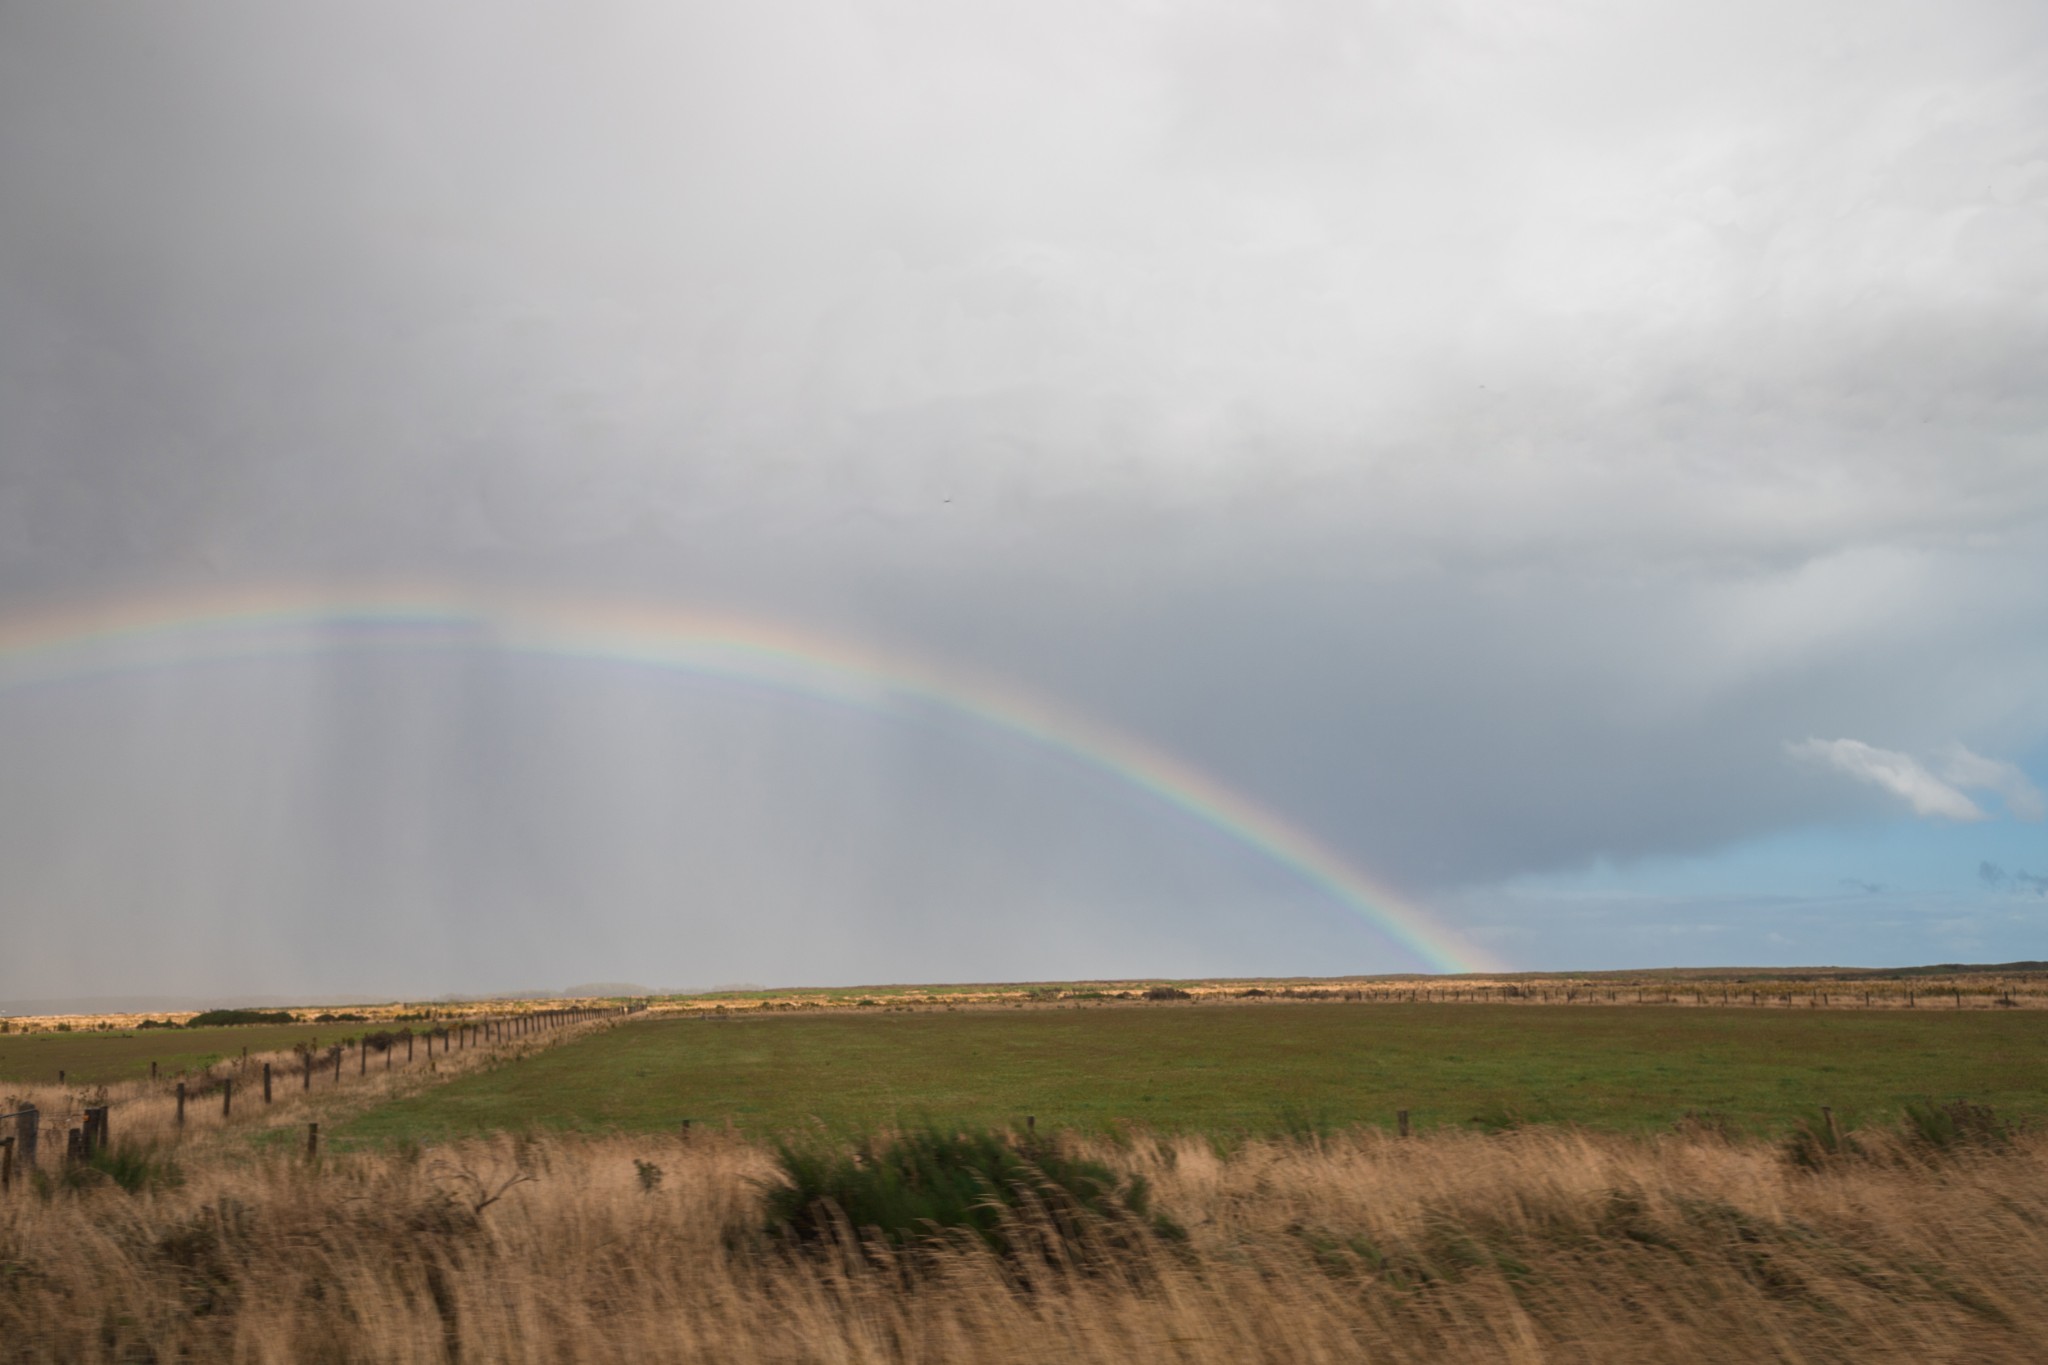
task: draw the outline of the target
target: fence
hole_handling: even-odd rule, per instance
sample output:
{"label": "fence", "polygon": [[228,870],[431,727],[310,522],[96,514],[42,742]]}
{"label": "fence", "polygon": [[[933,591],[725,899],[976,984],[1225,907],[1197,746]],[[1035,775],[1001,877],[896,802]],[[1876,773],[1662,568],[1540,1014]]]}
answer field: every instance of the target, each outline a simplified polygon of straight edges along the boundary
{"label": "fence", "polygon": [[[319,1048],[317,1037],[295,1050],[302,1091],[312,1091],[316,1077],[331,1074],[334,1085],[344,1085],[344,1063],[354,1051],[357,1077],[366,1078],[372,1046],[385,1058],[381,1070],[390,1071],[403,1041],[407,1066],[414,1064],[417,1046],[431,1068],[438,1042],[441,1056],[489,1047],[504,1047],[571,1026],[642,1012],[644,1005],[552,1009],[436,1023],[426,1029],[366,1034]],[[33,1104],[0,1116],[0,1191],[37,1171],[40,1141],[44,1130],[65,1135],[64,1163],[70,1166],[87,1161],[110,1146],[110,1111],[120,1102],[107,1099],[102,1086],[98,1103],[48,1109]],[[262,1106],[273,1105],[279,1063],[259,1058],[252,1062],[244,1048],[243,1056],[230,1064],[242,1074],[216,1076],[208,1069],[193,1082],[181,1076],[164,1088],[154,1061],[143,1092],[128,1101],[169,1098],[173,1131],[183,1134],[193,1102],[219,1093],[221,1122],[232,1122],[238,1078],[249,1082],[260,1068]],[[308,1137],[308,1154],[317,1152],[318,1124],[311,1124]],[[66,1083],[66,1072],[58,1071],[58,1084]]]}

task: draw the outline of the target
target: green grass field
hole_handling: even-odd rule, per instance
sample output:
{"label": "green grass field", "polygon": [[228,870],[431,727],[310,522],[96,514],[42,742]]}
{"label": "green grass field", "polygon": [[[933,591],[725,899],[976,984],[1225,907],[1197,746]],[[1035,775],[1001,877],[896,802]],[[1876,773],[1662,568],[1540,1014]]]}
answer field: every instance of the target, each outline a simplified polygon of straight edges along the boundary
{"label": "green grass field", "polygon": [[317,1038],[330,1043],[378,1025],[328,1023],[292,1025],[243,1025],[213,1028],[148,1030],[133,1032],[56,1032],[0,1034],[0,1084],[12,1079],[55,1084],[62,1069],[70,1082],[94,1085],[148,1077],[151,1061],[157,1062],[163,1075],[198,1069],[225,1058],[239,1056],[245,1046],[251,1054],[291,1049],[296,1043]]}
{"label": "green grass field", "polygon": [[1891,1121],[1909,1099],[1966,1097],[2012,1115],[2048,1115],[2048,1011],[1918,1012],[1304,1004],[652,1020],[573,1042],[367,1113],[343,1129],[354,1139],[439,1138],[494,1129],[668,1130],[684,1119],[761,1135],[816,1127],[845,1131],[920,1119],[1010,1125],[1034,1114],[1039,1123],[1102,1130],[1126,1119],[1159,1130],[1265,1133],[1391,1122],[1401,1108],[1421,1127],[1527,1121],[1639,1130],[1670,1126],[1689,1111],[1716,1115],[1738,1129],[1770,1132],[1827,1103],[1848,1120]]}

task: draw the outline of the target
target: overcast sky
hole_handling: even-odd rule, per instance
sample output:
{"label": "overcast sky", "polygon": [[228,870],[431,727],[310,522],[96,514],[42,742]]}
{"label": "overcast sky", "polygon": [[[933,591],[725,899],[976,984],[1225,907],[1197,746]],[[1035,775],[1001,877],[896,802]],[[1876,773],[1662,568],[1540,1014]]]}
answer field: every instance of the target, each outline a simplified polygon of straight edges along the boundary
{"label": "overcast sky", "polygon": [[[2029,0],[1725,0],[1712,4],[783,3],[140,5],[0,0],[0,623],[77,604],[266,584],[422,581],[719,610],[976,672],[1172,753],[1317,839],[1493,957],[1527,968],[2048,958],[2048,8]],[[340,649],[291,658],[155,667],[0,691],[0,999],[127,992],[438,993],[628,979],[655,985],[1404,970],[1416,959],[1285,869],[1133,788],[957,719],[866,713],[656,672],[471,651]]]}

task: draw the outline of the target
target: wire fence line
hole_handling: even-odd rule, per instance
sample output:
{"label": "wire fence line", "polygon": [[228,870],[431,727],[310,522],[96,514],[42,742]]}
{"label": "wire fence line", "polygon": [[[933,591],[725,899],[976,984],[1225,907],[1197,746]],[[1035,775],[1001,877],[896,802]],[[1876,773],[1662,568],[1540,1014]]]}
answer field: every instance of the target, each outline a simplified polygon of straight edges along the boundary
{"label": "wire fence line", "polygon": [[[64,1134],[66,1166],[84,1162],[109,1146],[109,1109],[142,1101],[175,1099],[174,1131],[183,1134],[189,1101],[220,1096],[222,1125],[231,1121],[238,1077],[245,1080],[260,1067],[262,1105],[273,1103],[273,1081],[299,1079],[302,1092],[311,1093],[316,1070],[325,1074],[331,1061],[334,1085],[344,1084],[345,1061],[351,1048],[358,1053],[357,1075],[369,1076],[368,1058],[375,1039],[386,1063],[378,1071],[387,1072],[402,1040],[408,1068],[415,1060],[415,1044],[424,1039],[427,1065],[433,1066],[435,1040],[440,1040],[442,1054],[509,1046],[575,1025],[622,1018],[645,1011],[642,1004],[596,1008],[568,1008],[445,1022],[423,1031],[368,1033],[320,1048],[315,1041],[282,1054],[292,1069],[276,1068],[271,1060],[243,1056],[209,1064],[199,1072],[200,1085],[191,1086],[185,1077],[160,1081],[153,1064],[146,1092],[116,1099],[105,1095],[105,1086],[83,1090],[70,1105],[47,1109],[34,1105],[0,1116],[0,1122],[12,1121],[14,1134],[0,1137],[0,1190],[12,1185],[19,1166],[24,1172],[36,1170],[39,1133]],[[308,1153],[316,1151],[318,1124],[309,1125]],[[216,1066],[224,1066],[231,1074],[214,1075]]]}

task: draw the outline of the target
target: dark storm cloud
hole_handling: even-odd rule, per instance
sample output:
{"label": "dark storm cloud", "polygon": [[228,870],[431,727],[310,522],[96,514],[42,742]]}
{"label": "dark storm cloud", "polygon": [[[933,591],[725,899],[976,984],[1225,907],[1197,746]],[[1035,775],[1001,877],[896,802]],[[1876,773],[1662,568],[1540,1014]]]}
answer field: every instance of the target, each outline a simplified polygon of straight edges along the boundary
{"label": "dark storm cloud", "polygon": [[[0,594],[18,605],[153,584],[416,574],[710,603],[967,664],[1139,733],[1215,772],[1406,890],[1426,897],[1589,859],[1681,852],[1883,808],[1883,794],[1786,758],[1807,737],[2008,765],[2048,742],[2047,617],[2048,22],[2039,6],[1285,7],[1034,6],[1005,12],[881,4],[582,8],[11,5],[0,20]],[[628,710],[679,752],[588,717],[595,682],[485,664],[370,684],[348,669],[247,680],[232,713],[161,679],[72,704],[12,767],[19,849],[77,845],[66,857],[9,858],[15,890],[115,923],[147,900],[191,942],[245,922],[251,964],[291,956],[301,921],[370,905],[433,948],[419,981],[531,979],[559,939],[547,907],[591,923],[589,976],[631,975],[617,954],[696,943],[706,979],[802,972],[932,975],[1026,959],[1063,973],[1157,957],[1227,966],[1278,916],[1304,964],[1379,960],[1261,869],[1144,810],[1076,824],[1066,777],[1004,780],[1018,756],[912,761],[898,731],[752,718],[759,741],[685,756],[710,711]],[[380,958],[339,945],[304,980],[357,980]],[[1050,905],[1066,928],[1023,948],[1009,923]],[[129,851],[95,863],[86,807]],[[257,797],[268,782],[302,793],[288,818]],[[517,906],[475,947],[480,905]],[[222,725],[211,749],[158,734]],[[273,820],[249,858],[230,831]]]}

